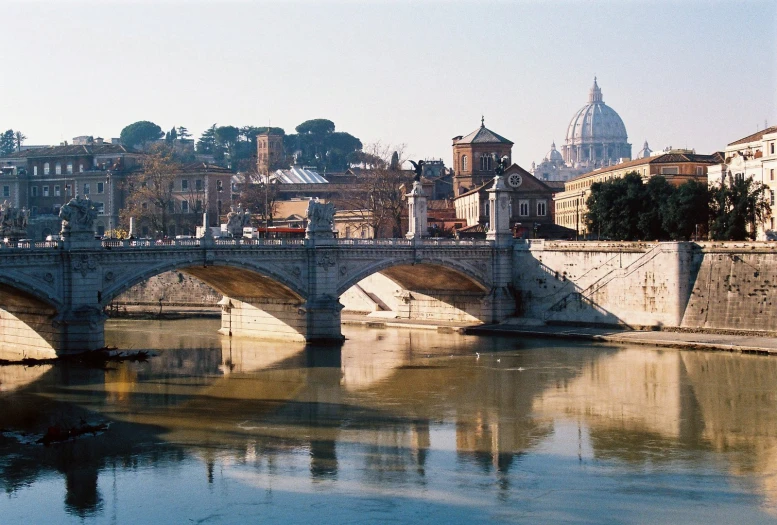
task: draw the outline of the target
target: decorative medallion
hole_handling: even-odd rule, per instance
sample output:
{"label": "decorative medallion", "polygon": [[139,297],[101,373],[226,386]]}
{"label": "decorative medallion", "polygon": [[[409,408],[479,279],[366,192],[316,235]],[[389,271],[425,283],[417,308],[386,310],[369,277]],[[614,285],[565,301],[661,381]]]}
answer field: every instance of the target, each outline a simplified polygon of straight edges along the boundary
{"label": "decorative medallion", "polygon": [[336,264],[335,258],[328,254],[324,254],[323,256],[319,257],[317,261],[317,265],[327,270]]}
{"label": "decorative medallion", "polygon": [[109,271],[105,274],[104,278],[106,282],[114,281],[113,280],[115,276],[114,276],[113,272]]}
{"label": "decorative medallion", "polygon": [[508,184],[512,187],[515,188],[519,187],[522,183],[522,177],[520,174],[514,173],[510,175],[509,175],[507,179]]}
{"label": "decorative medallion", "polygon": [[87,273],[96,270],[97,266],[92,256],[86,254],[82,254],[74,260],[73,265],[73,269],[81,273],[82,277],[86,277]]}

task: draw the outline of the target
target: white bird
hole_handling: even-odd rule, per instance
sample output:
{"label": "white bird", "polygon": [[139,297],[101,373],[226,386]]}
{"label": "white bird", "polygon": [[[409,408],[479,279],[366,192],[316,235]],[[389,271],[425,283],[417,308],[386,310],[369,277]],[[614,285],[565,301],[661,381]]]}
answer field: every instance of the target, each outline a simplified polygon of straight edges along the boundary
{"label": "white bird", "polygon": [[522,367],[518,367],[517,371],[518,370],[519,371],[523,371],[526,370]]}
{"label": "white bird", "polygon": [[501,359],[497,359],[497,362],[501,362]]}
{"label": "white bird", "polygon": [[480,358],[480,355],[477,351],[476,354],[476,360]]}

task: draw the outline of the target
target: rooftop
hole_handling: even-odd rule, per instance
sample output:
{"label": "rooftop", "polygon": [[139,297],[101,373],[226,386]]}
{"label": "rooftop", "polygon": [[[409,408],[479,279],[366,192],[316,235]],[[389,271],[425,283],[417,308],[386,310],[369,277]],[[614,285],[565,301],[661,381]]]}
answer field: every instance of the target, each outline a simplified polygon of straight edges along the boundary
{"label": "rooftop", "polygon": [[736,145],[745,144],[752,142],[761,140],[764,135],[772,133],[777,132],[777,126],[771,126],[773,127],[766,128],[753,134],[728,144],[728,146],[732,146]]}

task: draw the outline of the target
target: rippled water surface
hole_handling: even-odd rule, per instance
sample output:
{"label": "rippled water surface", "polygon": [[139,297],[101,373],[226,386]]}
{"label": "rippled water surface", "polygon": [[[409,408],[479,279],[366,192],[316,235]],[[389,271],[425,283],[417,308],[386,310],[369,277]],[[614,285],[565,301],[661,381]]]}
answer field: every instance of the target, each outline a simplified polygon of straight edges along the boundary
{"label": "rippled water surface", "polygon": [[[153,349],[159,354],[146,363],[122,363],[99,369],[71,366],[1,367],[0,375],[0,523],[376,523],[393,522],[466,523],[777,523],[777,358],[638,347],[604,346],[535,339],[489,338],[421,331],[343,327],[348,340],[341,349],[230,339],[216,335],[218,321],[110,322],[107,341],[122,348]],[[108,422],[107,431],[48,447],[34,443],[51,425],[65,428]]]}

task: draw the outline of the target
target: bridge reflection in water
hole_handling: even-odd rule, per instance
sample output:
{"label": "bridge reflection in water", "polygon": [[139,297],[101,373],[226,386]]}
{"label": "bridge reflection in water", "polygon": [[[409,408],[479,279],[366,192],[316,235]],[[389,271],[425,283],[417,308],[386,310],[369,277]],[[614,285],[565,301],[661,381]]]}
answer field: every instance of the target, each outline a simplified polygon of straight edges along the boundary
{"label": "bridge reflection in water", "polygon": [[[3,516],[15,516],[29,491],[43,491],[52,471],[65,476],[65,511],[86,517],[107,515],[140,496],[151,510],[164,503],[183,515],[209,499],[214,507],[218,498],[194,487],[221,483],[220,498],[236,479],[242,487],[262,488],[262,502],[280,504],[284,494],[325,494],[347,501],[352,495],[414,505],[442,518],[454,506],[458,516],[523,512],[551,520],[556,510],[583,514],[627,509],[636,513],[661,506],[681,521],[692,516],[688,501],[714,503],[717,521],[729,514],[767,521],[776,515],[777,361],[763,357],[634,348],[552,344],[421,331],[349,329],[342,349],[218,338],[208,322],[112,323],[108,340],[125,347],[162,349],[159,356],[140,364],[124,363],[109,371],[74,368],[2,368],[0,423],[0,484],[13,498],[0,502]],[[19,443],[15,436],[82,419],[111,421],[107,433],[48,448]],[[177,479],[172,464],[203,476],[190,480],[192,497],[155,483]],[[130,491],[141,479],[153,484],[141,496]],[[56,515],[56,506],[50,500],[44,507]],[[113,475],[113,487],[100,479]],[[639,498],[629,499],[633,490],[642,491]]]}

